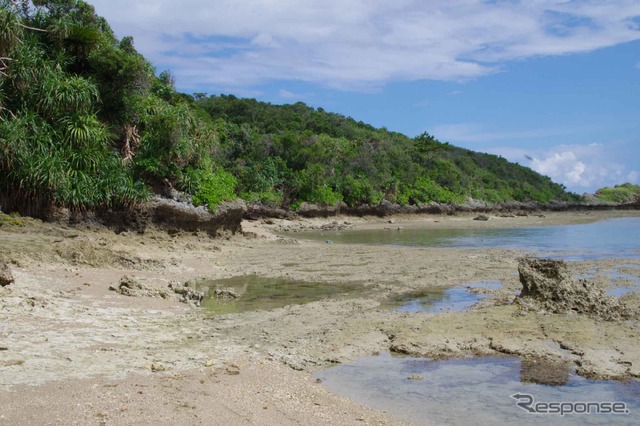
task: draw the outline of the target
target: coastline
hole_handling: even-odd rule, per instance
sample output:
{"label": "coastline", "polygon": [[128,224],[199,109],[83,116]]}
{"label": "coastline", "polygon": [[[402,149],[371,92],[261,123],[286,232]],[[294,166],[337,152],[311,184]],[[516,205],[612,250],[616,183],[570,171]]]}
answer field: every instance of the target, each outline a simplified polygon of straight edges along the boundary
{"label": "coastline", "polygon": [[[199,424],[219,414],[221,423],[398,424],[396,420],[329,393],[311,378],[313,372],[339,362],[349,362],[360,356],[391,350],[435,358],[506,354],[559,360],[579,358],[578,373],[595,379],[640,377],[639,321],[601,322],[579,315],[529,314],[521,316],[507,298],[520,286],[515,275],[518,258],[526,253],[520,250],[351,246],[295,239],[295,231],[333,229],[347,222],[348,229],[383,229],[390,226],[405,228],[474,228],[555,225],[592,222],[613,217],[638,217],[639,211],[591,211],[587,212],[534,212],[527,216],[502,217],[491,214],[489,221],[473,221],[477,213],[446,215],[404,215],[380,218],[338,217],[290,220],[278,219],[244,221],[243,234],[217,240],[202,232],[180,232],[172,235],[150,228],[143,234],[113,231],[92,225],[71,227],[26,220],[25,226],[0,226],[0,259],[8,263],[16,281],[1,293],[0,364],[0,403],[4,407],[0,421],[10,424],[61,423],[150,424],[160,422]],[[152,287],[163,288],[172,280],[182,282],[199,277],[222,278],[251,274],[319,282],[349,283],[362,286],[363,293],[354,298],[325,300],[277,309],[214,317],[174,300],[119,295],[107,289],[127,274]],[[444,288],[484,280],[499,280],[505,288],[490,301],[468,311],[442,314],[403,314],[379,307],[382,300],[394,294],[429,288]],[[571,262],[572,272],[605,271],[629,260]],[[628,304],[640,306],[637,295],[631,295]],[[597,274],[596,279],[606,285],[606,274]],[[25,400],[38,401],[36,405],[25,405]]]}

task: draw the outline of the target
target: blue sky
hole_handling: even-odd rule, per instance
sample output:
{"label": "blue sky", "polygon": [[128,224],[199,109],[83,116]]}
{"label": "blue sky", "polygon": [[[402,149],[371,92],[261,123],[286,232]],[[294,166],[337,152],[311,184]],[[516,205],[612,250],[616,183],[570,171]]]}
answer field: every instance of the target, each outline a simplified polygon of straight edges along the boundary
{"label": "blue sky", "polygon": [[530,167],[580,193],[623,182],[640,182],[640,0],[629,0],[323,0],[93,0],[97,13],[107,19],[119,37],[133,35],[137,49],[153,62],[159,71],[170,70],[176,79],[178,89],[185,92],[230,93],[275,103],[303,102],[412,136],[427,132],[454,145],[496,154]]}

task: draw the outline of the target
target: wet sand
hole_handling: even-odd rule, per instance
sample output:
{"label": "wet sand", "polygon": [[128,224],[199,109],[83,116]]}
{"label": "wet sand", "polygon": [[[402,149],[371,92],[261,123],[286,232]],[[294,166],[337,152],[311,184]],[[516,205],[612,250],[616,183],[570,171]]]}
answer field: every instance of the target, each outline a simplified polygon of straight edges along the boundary
{"label": "wet sand", "polygon": [[[74,228],[49,225],[30,220],[23,226],[0,226],[0,259],[8,263],[16,281],[0,293],[0,423],[11,424],[212,424],[398,424],[397,420],[332,394],[312,378],[312,373],[330,365],[389,350],[434,358],[505,354],[574,362],[579,374],[596,379],[640,377],[639,319],[609,323],[578,315],[523,313],[511,303],[518,288],[517,259],[526,253],[518,250],[352,246],[279,237],[278,232],[347,226],[354,229],[390,227],[417,228],[461,228],[552,225],[589,222],[610,217],[637,216],[639,212],[594,212],[590,213],[544,213],[544,217],[534,216],[505,218],[492,216],[488,222],[473,221],[475,215],[398,217],[390,219],[337,218],[293,221],[279,220],[244,222],[245,235],[213,240],[206,235],[182,234],[172,236],[160,231],[117,235],[100,227]],[[360,297],[326,300],[265,311],[216,316],[173,300],[125,296],[107,290],[126,274],[151,287],[164,288],[172,279],[181,282],[196,278],[226,278],[249,274],[322,282],[349,283],[363,288]],[[478,306],[465,312],[407,314],[380,307],[390,295],[433,288],[443,288],[486,280],[499,281],[503,286]],[[569,263],[573,273],[590,274],[605,287],[611,284],[608,273],[621,265],[639,266],[640,260],[610,260]],[[638,312],[640,303],[637,293],[624,296],[623,301]],[[626,272],[638,276],[640,269],[627,267]]]}

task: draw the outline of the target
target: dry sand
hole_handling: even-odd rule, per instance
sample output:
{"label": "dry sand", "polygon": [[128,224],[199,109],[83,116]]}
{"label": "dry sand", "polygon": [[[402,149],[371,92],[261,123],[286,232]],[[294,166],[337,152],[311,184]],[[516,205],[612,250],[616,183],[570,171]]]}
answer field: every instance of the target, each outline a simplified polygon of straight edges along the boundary
{"label": "dry sand", "polygon": [[[578,315],[522,313],[511,303],[518,288],[517,259],[525,253],[516,250],[373,247],[329,244],[276,236],[276,232],[342,226],[361,228],[452,228],[522,226],[582,223],[622,215],[636,216],[638,212],[596,212],[592,213],[545,213],[545,217],[492,217],[488,222],[473,221],[473,216],[416,216],[381,219],[340,218],[293,221],[255,221],[242,224],[246,234],[218,240],[195,234],[168,235],[160,231],[119,235],[99,227],[61,227],[26,219],[25,226],[5,225],[0,228],[0,259],[8,263],[16,282],[0,290],[0,424],[399,424],[397,420],[327,392],[310,374],[334,363],[352,361],[355,357],[389,350],[433,357],[507,354],[574,362],[580,374],[595,378],[640,378],[639,321],[605,322]],[[352,283],[363,288],[361,297],[321,301],[271,310],[212,317],[201,310],[173,300],[123,296],[107,289],[126,274],[147,285],[164,289],[171,280],[182,282],[199,277],[222,278],[251,274],[314,281]],[[438,287],[447,287],[484,280],[498,280],[505,288],[491,292],[493,297],[466,312],[407,314],[381,308],[380,303],[390,295]],[[623,265],[639,266],[638,260],[570,262],[575,274],[593,273],[596,281],[609,286],[608,272]],[[624,302],[638,312],[638,295],[625,296]],[[628,273],[639,275],[639,269],[630,267]]]}

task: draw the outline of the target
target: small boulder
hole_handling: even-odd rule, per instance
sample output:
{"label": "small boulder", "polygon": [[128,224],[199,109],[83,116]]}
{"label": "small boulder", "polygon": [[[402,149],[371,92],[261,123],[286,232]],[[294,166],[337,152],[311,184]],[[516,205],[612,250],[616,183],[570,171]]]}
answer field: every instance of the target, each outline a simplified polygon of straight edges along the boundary
{"label": "small boulder", "polygon": [[478,215],[472,220],[481,221],[488,221],[489,219],[489,217],[485,215]]}
{"label": "small boulder", "polygon": [[167,291],[143,284],[130,276],[126,275],[121,278],[117,287],[111,285],[109,289],[123,295],[134,297],[151,297],[167,299],[172,296]]}
{"label": "small boulder", "polygon": [[232,290],[228,289],[216,289],[214,292],[214,298],[218,300],[225,301],[233,300],[236,299],[240,298],[240,295]]}

